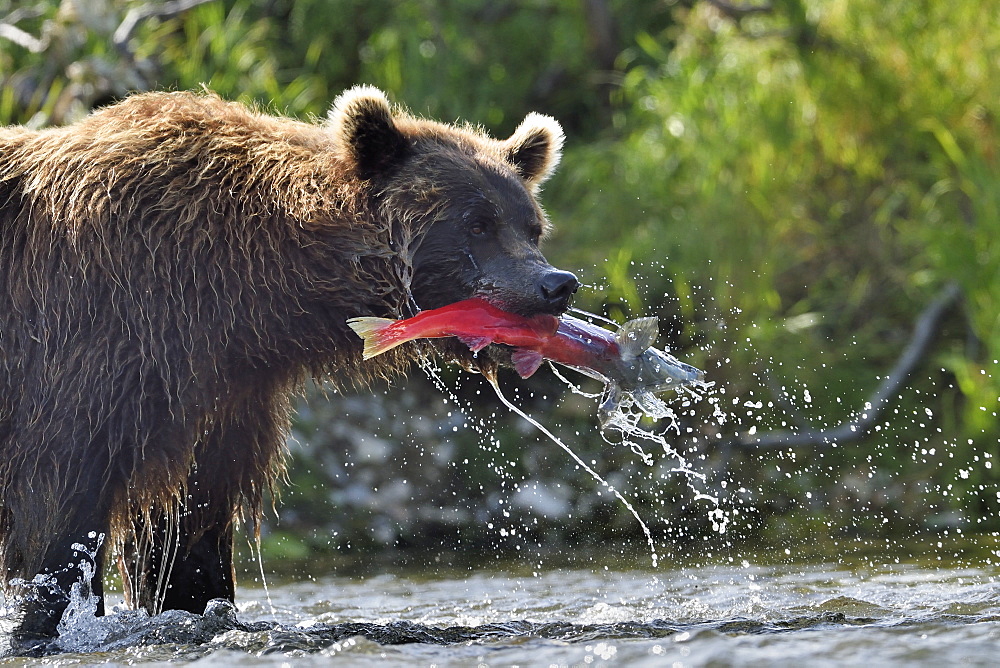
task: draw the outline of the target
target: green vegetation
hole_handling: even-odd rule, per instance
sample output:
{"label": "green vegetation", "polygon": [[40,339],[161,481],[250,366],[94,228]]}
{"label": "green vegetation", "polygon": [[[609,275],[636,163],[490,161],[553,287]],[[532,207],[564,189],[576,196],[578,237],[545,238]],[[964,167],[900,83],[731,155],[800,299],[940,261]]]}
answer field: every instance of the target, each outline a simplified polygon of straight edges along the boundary
{"label": "green vegetation", "polygon": [[[147,18],[117,47],[111,37],[134,2],[0,1],[0,19],[29,35],[0,38],[0,123],[61,123],[137,88],[208,88],[288,115],[321,117],[338,91],[360,81],[380,86],[415,112],[446,120],[469,119],[503,136],[531,109],[551,113],[565,124],[569,139],[563,165],[543,196],[558,230],[545,252],[556,264],[578,271],[588,285],[577,305],[618,319],[648,313],[661,316],[663,344],[709,372],[728,420],[720,422],[705,401],[682,417],[690,431],[671,439],[719,484],[746,489],[741,536],[780,541],[782,536],[841,531],[878,535],[930,529],[997,530],[1000,446],[1000,184],[997,177],[1000,35],[992,20],[999,3],[774,0],[758,5],[702,0],[463,2],[328,0],[214,0],[175,15]],[[632,518],[548,443],[535,441],[515,419],[492,419],[499,444],[442,416],[439,393],[404,391],[345,410],[343,398],[314,402],[297,423],[300,441],[280,531],[311,535],[317,549],[410,544],[506,542],[481,528],[501,517],[514,526],[502,503],[527,481],[559,484],[568,511],[547,521],[527,511],[527,542],[603,540],[639,532]],[[554,407],[540,396],[567,395],[561,383],[539,378],[526,401],[606,475],[620,470],[633,497],[655,507],[657,532],[690,522],[686,537],[712,531],[677,475],[653,480],[628,451],[593,437],[593,403],[571,397]],[[948,310],[934,343],[863,441],[756,450],[747,432],[829,428],[865,412],[865,402],[898,358],[920,313],[945,286],[960,285],[962,301]],[[489,412],[498,406],[486,388],[465,380],[460,396]],[[404,476],[409,487],[395,496],[352,496],[352,484],[382,489]],[[346,421],[381,434],[381,459],[359,445],[362,430],[330,425]],[[402,406],[410,416],[405,427],[389,428]]]}

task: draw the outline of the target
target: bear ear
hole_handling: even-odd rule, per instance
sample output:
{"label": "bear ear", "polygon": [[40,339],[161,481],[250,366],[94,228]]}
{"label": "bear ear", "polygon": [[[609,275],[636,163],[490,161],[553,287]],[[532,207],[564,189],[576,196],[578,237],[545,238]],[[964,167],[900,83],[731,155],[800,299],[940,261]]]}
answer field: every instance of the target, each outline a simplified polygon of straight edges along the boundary
{"label": "bear ear", "polygon": [[335,132],[337,144],[343,155],[352,165],[361,178],[367,179],[392,167],[401,160],[407,149],[407,140],[396,126],[390,105],[384,93],[374,87],[361,85],[351,88],[337,97],[329,114],[328,124]]}
{"label": "bear ear", "polygon": [[533,188],[542,184],[552,173],[560,161],[564,137],[563,131],[559,123],[552,117],[532,112],[521,123],[511,137],[504,142],[507,158],[526,182]]}

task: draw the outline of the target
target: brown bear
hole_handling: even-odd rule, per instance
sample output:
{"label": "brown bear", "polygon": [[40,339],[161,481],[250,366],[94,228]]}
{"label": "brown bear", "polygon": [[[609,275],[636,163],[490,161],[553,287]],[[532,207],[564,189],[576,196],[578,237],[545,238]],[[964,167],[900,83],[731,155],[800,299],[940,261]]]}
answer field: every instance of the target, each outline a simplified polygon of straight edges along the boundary
{"label": "brown bear", "polygon": [[[14,638],[21,643],[53,636],[74,582],[101,594],[105,561],[116,554],[129,604],[150,612],[176,608],[201,613],[211,598],[234,599],[233,524],[241,516],[255,524],[265,494],[281,472],[292,395],[309,377],[344,385],[395,375],[417,351],[415,344],[363,363],[360,341],[345,324],[355,316],[403,317],[478,294],[519,314],[562,313],[578,284],[573,274],[552,268],[538,249],[548,223],[534,196],[559,160],[563,135],[555,120],[533,113],[503,142],[474,128],[436,123],[393,108],[379,90],[359,86],[339,96],[327,120],[310,123],[270,116],[210,94],[156,93],[136,95],[66,127],[37,131],[18,127],[0,128],[0,575],[21,608]],[[437,342],[435,351],[467,364],[480,363],[455,343]],[[81,563],[94,569],[85,583]]]}

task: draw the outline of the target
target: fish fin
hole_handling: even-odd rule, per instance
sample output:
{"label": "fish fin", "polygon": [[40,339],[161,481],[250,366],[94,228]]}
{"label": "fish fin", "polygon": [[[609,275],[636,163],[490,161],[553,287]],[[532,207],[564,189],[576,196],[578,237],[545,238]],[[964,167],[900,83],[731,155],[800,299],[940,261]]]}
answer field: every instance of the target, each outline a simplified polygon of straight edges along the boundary
{"label": "fish fin", "polygon": [[601,373],[587,367],[557,362],[556,363],[560,365],[606,384],[610,383],[612,381],[608,377]]}
{"label": "fish fin", "polygon": [[388,328],[396,321],[388,318],[372,317],[358,317],[347,320],[348,325],[364,342],[363,359],[367,360],[391,349],[403,343],[405,339],[389,335]]}
{"label": "fish fin", "polygon": [[481,350],[491,343],[492,343],[492,339],[485,336],[466,336],[458,335],[457,338],[464,344],[469,347],[472,352],[475,353]]}
{"label": "fish fin", "polygon": [[607,385],[604,392],[601,403],[598,409],[598,417],[599,425],[602,430],[606,428],[613,423],[615,419],[620,413],[619,409],[622,399],[622,390],[617,384],[612,382]]}
{"label": "fish fin", "polygon": [[512,361],[517,372],[522,378],[527,378],[534,374],[543,362],[543,356],[539,353],[533,350],[527,349],[516,349],[512,355]]}
{"label": "fish fin", "polygon": [[615,335],[621,356],[625,359],[637,357],[650,347],[655,341],[658,335],[658,319],[654,317],[643,317],[626,322]]}

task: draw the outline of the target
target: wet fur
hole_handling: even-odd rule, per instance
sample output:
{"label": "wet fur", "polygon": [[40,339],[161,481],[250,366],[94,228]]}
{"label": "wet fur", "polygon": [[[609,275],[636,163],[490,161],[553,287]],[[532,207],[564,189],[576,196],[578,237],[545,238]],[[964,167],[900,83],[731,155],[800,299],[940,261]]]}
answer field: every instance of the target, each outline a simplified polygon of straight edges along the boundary
{"label": "wet fur", "polygon": [[[143,576],[143,558],[174,528],[190,546],[212,531],[231,536],[231,523],[241,515],[255,522],[266,490],[280,477],[292,395],[310,376],[346,386],[398,374],[414,351],[406,347],[362,364],[360,340],[344,324],[353,316],[405,317],[420,300],[465,298],[489,280],[456,254],[455,204],[468,194],[469,171],[491,173],[532,193],[556,164],[562,135],[552,120],[533,115],[506,141],[495,141],[476,129],[439,124],[391,110],[379,92],[361,87],[342,95],[326,122],[307,123],[270,116],[208,94],[154,93],[135,96],[62,129],[0,128],[0,575],[28,578],[73,556],[66,545],[88,527],[111,531],[107,544],[123,554],[133,601],[154,608],[163,603],[162,583]],[[545,263],[541,255],[520,249],[524,266]],[[443,228],[422,253],[420,244],[437,224]],[[519,303],[522,310],[537,308],[529,299]]]}

